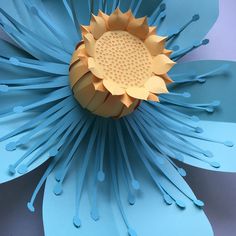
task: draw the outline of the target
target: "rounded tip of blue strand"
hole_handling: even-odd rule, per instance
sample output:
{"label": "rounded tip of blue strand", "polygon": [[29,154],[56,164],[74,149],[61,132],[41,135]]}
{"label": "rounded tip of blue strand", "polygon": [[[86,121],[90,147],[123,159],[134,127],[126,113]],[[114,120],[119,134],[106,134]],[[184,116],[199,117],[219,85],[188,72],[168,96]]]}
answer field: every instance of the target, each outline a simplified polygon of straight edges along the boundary
{"label": "rounded tip of blue strand", "polygon": [[55,180],[59,182],[61,179],[62,175],[62,171],[57,171],[55,174]]}
{"label": "rounded tip of blue strand", "polygon": [[172,199],[168,194],[164,194],[163,196],[164,200],[167,205],[172,205],[173,204],[173,200]]}
{"label": "rounded tip of blue strand", "polygon": [[209,39],[205,39],[202,41],[202,45],[206,45],[211,41]]}
{"label": "rounded tip of blue strand", "polygon": [[213,161],[215,162],[210,162],[210,165],[215,168],[220,168],[221,165],[217,162]]}
{"label": "rounded tip of blue strand", "polygon": [[77,216],[76,215],[73,219],[73,223],[75,227],[79,228],[81,225],[81,221],[79,217]]}
{"label": "rounded tip of blue strand", "polygon": [[181,95],[186,98],[190,98],[191,96],[191,94],[189,92],[185,92]]}
{"label": "rounded tip of blue strand", "polygon": [[37,15],[38,15],[38,11],[36,7],[32,6],[30,9],[32,13],[32,14]]}
{"label": "rounded tip of blue strand", "polygon": [[184,177],[187,175],[186,171],[182,168],[178,168],[178,171],[181,176]]}
{"label": "rounded tip of blue strand", "polygon": [[29,202],[27,203],[27,207],[31,212],[35,212],[35,209],[32,203],[33,202]]}
{"label": "rounded tip of blue strand", "polygon": [[133,194],[129,194],[128,197],[128,201],[130,205],[134,205],[136,201],[135,196]]}
{"label": "rounded tip of blue strand", "polygon": [[192,18],[192,21],[198,21],[200,19],[200,15],[199,14],[195,14]]}
{"label": "rounded tip of blue strand", "polygon": [[222,69],[227,70],[230,68],[230,64],[224,64],[222,67]]}
{"label": "rounded tip of blue strand", "polygon": [[174,51],[178,51],[180,47],[178,45],[174,45],[176,46],[173,46],[172,50]]}
{"label": "rounded tip of blue strand", "polygon": [[213,113],[215,110],[213,106],[210,106],[206,108],[206,111],[209,113]]}
{"label": "rounded tip of blue strand", "polygon": [[99,219],[99,215],[97,209],[93,209],[90,213],[91,217],[94,221],[98,221]]}
{"label": "rounded tip of blue strand", "polygon": [[211,158],[214,156],[212,152],[208,150],[204,151],[203,153],[206,157]]}
{"label": "rounded tip of blue strand", "polygon": [[205,131],[200,127],[196,127],[195,130],[196,133],[203,133]]}
{"label": "rounded tip of blue strand", "polygon": [[10,63],[14,65],[18,65],[19,64],[19,60],[16,58],[13,57],[9,58]]}
{"label": "rounded tip of blue strand", "polygon": [[57,196],[62,194],[63,190],[62,185],[61,183],[57,183],[55,186],[53,191],[56,196],[57,194]]}
{"label": "rounded tip of blue strand", "polygon": [[136,232],[131,228],[128,228],[128,235],[131,236],[137,236]]}
{"label": "rounded tip of blue strand", "polygon": [[218,100],[216,100],[212,102],[212,106],[216,107],[220,106],[221,102]]}
{"label": "rounded tip of blue strand", "polygon": [[9,87],[6,85],[0,85],[0,92],[8,92],[9,91]]}
{"label": "rounded tip of blue strand", "polygon": [[191,120],[195,122],[199,122],[200,121],[199,117],[195,116],[193,116],[192,115]]}
{"label": "rounded tip of blue strand", "polygon": [[166,17],[166,13],[163,11],[162,13],[161,11],[160,18],[160,19],[164,19]]}
{"label": "rounded tip of blue strand", "polygon": [[7,151],[12,151],[16,150],[16,143],[15,142],[11,142],[7,144],[5,148]]}
{"label": "rounded tip of blue strand", "polygon": [[103,182],[105,179],[105,173],[103,171],[99,171],[97,175],[97,178],[99,182]]}
{"label": "rounded tip of blue strand", "polygon": [[16,173],[15,166],[11,165],[9,165],[8,170],[9,174],[14,175]]}
{"label": "rounded tip of blue strand", "polygon": [[24,109],[23,106],[16,106],[18,107],[14,107],[13,110],[15,113],[22,113]]}
{"label": "rounded tip of blue strand", "polygon": [[140,189],[140,184],[137,180],[133,180],[132,183],[132,185],[133,189],[138,190]]}
{"label": "rounded tip of blue strand", "polygon": [[235,144],[231,141],[226,141],[225,140],[224,145],[228,147],[233,147],[234,145]]}
{"label": "rounded tip of blue strand", "polygon": [[187,207],[186,206],[184,202],[180,200],[176,200],[176,202],[177,206],[183,209]]}
{"label": "rounded tip of blue strand", "polygon": [[55,148],[53,148],[53,149],[49,151],[49,155],[50,157],[54,157],[58,154],[58,150]]}
{"label": "rounded tip of blue strand", "polygon": [[194,202],[194,204],[199,207],[203,207],[204,206],[204,202],[200,200],[196,199],[192,201]]}
{"label": "rounded tip of blue strand", "polygon": [[184,158],[182,154],[178,153],[176,153],[175,156],[176,159],[182,162],[184,161]]}
{"label": "rounded tip of blue strand", "polygon": [[163,3],[160,5],[160,11],[164,11],[166,9],[166,5],[167,4]]}
{"label": "rounded tip of blue strand", "polygon": [[197,82],[201,83],[205,83],[206,81],[207,80],[203,78],[199,78],[198,77]]}
{"label": "rounded tip of blue strand", "polygon": [[21,164],[17,170],[19,174],[26,174],[28,172],[28,168],[27,165],[22,164],[22,166]]}

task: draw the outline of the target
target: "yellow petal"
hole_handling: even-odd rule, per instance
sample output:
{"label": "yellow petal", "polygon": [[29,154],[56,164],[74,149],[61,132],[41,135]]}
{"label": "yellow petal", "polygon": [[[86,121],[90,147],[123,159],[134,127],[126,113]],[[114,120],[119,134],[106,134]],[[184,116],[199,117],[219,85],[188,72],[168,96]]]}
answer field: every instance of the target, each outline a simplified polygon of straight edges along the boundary
{"label": "yellow petal", "polygon": [[84,35],[90,32],[89,29],[90,31],[89,26],[80,25],[82,26],[80,26],[81,30],[83,36]]}
{"label": "yellow petal", "polygon": [[98,16],[92,15],[90,25],[90,30],[93,35],[95,39],[99,39],[106,31],[106,27],[105,22],[103,18]]}
{"label": "yellow petal", "polygon": [[156,102],[159,102],[160,101],[158,97],[156,97],[158,96],[152,93],[149,93],[148,100]]}
{"label": "yellow petal", "polygon": [[163,54],[161,54],[153,58],[153,72],[158,75],[161,75],[167,73],[176,63],[173,61],[168,57]]}
{"label": "yellow petal", "polygon": [[145,86],[146,89],[152,93],[159,94],[164,93],[168,93],[168,92],[165,81],[160,77],[158,76],[153,76],[147,80],[144,86]]}
{"label": "yellow petal", "polygon": [[130,15],[131,17],[131,12],[129,11],[125,13],[122,13],[118,7],[109,17],[108,21],[108,25],[110,30],[125,30],[127,27],[129,21]]}
{"label": "yellow petal", "polygon": [[123,104],[128,108],[129,107],[134,103],[136,99],[135,99],[131,97],[126,93],[122,95],[120,99]]}
{"label": "yellow petal", "polygon": [[149,91],[146,88],[134,87],[130,87],[126,89],[127,94],[132,97],[135,98],[144,100],[148,100],[147,99],[149,95]]}
{"label": "yellow petal", "polygon": [[87,60],[88,56],[87,51],[84,44],[83,45],[82,44],[80,48],[79,46],[78,55],[79,58],[82,62],[83,60],[83,63],[87,65]]}
{"label": "yellow petal", "polygon": [[100,81],[94,81],[93,84],[96,91],[105,92],[107,91],[103,84],[102,80],[98,80]]}
{"label": "yellow petal", "polygon": [[140,100],[135,99],[133,103],[129,106],[127,108],[125,105],[122,111],[116,118],[120,118],[129,114],[133,112],[140,104]]}
{"label": "yellow petal", "polygon": [[88,68],[93,74],[94,75],[99,78],[102,79],[103,79],[103,74],[99,67],[97,66],[96,65],[95,60],[91,57],[89,57],[88,60]]}
{"label": "yellow petal", "polygon": [[95,44],[96,42],[92,34],[90,33],[89,33],[85,35],[84,38],[85,47],[88,55],[94,57],[95,51]]}
{"label": "yellow petal", "polygon": [[146,38],[149,32],[149,29],[147,21],[147,17],[142,17],[144,18],[137,18],[139,19],[132,18],[129,23],[127,27],[127,31],[132,34],[143,40]]}
{"label": "yellow petal", "polygon": [[173,82],[173,80],[167,75],[169,74],[164,74],[159,76],[162,77],[164,80],[166,84],[174,83]]}
{"label": "yellow petal", "polygon": [[148,36],[155,35],[157,34],[157,27],[155,27],[151,26],[150,28],[149,26],[149,31]]}
{"label": "yellow petal", "polygon": [[164,49],[163,52],[164,55],[168,56],[168,57],[172,54],[173,50]]}
{"label": "yellow petal", "polygon": [[81,78],[82,77],[87,73],[89,72],[88,66],[86,65],[81,61],[78,61],[80,62],[74,64],[70,67],[70,71],[69,75],[70,79],[70,84],[72,88]]}
{"label": "yellow petal", "polygon": [[99,11],[98,16],[102,17],[104,19],[106,26],[107,30],[108,28],[108,23],[109,15],[106,14],[100,10]]}
{"label": "yellow petal", "polygon": [[103,84],[108,91],[113,95],[123,95],[125,92],[126,91],[122,88],[116,83],[110,80],[106,79],[104,79],[103,82]]}
{"label": "yellow petal", "polygon": [[100,116],[107,117],[116,117],[120,115],[123,109],[124,105],[122,104],[117,96],[113,96],[110,94],[105,100],[103,104],[98,107],[94,112],[96,114]]}
{"label": "yellow petal", "polygon": [[155,35],[153,35],[149,36],[145,41],[145,44],[152,56],[155,56],[162,53],[164,49],[165,43],[165,41],[166,37],[163,37]]}

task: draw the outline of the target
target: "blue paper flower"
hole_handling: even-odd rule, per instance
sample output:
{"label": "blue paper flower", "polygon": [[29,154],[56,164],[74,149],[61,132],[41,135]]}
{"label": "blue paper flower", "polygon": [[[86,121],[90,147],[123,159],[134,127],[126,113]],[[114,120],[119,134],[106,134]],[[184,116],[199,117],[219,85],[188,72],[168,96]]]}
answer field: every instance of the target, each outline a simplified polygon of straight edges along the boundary
{"label": "blue paper flower", "polygon": [[186,174],[185,170],[180,166],[182,162],[205,169],[232,172],[236,170],[235,148],[232,141],[236,140],[236,117],[234,108],[234,92],[236,71],[235,63],[220,61],[204,61],[176,64],[169,74],[174,82],[168,86],[170,93],[159,95],[160,103],[143,101],[134,112],[119,119],[105,118],[93,114],[81,107],[75,99],[69,84],[69,65],[75,46],[82,40],[79,25],[88,25],[92,13],[97,14],[99,9],[110,15],[118,7],[124,12],[130,9],[135,17],[148,16],[149,26],[158,26],[158,35],[168,35],[166,47],[174,51],[170,56],[172,60],[177,61],[189,52],[198,47],[207,44],[208,40],[203,38],[218,16],[218,0],[199,1],[121,0],[86,1],[82,0],[47,0],[19,1],[11,0],[0,2],[0,26],[13,41],[0,40],[0,97],[1,101],[0,120],[1,124],[0,151],[1,156],[0,181],[5,182],[11,180],[36,168],[50,158],[52,160],[37,186],[28,205],[29,210],[34,211],[34,199],[46,180],[43,208],[43,216],[45,235],[51,236],[78,235],[128,235],[132,236],[173,235],[209,236],[213,234],[211,227],[202,209],[204,203],[195,196],[183,178]]}

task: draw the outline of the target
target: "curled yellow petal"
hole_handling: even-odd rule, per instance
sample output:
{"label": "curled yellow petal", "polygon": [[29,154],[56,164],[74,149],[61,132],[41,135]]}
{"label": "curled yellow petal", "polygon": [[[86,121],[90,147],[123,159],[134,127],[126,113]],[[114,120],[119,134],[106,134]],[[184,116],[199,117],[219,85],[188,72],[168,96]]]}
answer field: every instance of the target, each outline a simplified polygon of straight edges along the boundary
{"label": "curled yellow petal", "polygon": [[92,34],[90,33],[89,33],[84,36],[84,40],[86,51],[89,56],[94,57],[95,51],[95,44],[96,42]]}
{"label": "curled yellow petal", "polygon": [[169,74],[164,74],[159,76],[162,77],[164,80],[166,84],[174,83],[173,82],[173,80],[167,75]]}
{"label": "curled yellow petal", "polygon": [[125,30],[127,27],[129,21],[130,15],[131,17],[131,12],[129,11],[125,13],[122,13],[118,7],[109,17],[108,20],[108,25],[110,30]]}
{"label": "curled yellow petal", "polygon": [[70,67],[70,73],[69,75],[70,79],[70,84],[72,88],[85,74],[89,72],[88,66],[83,63],[84,62],[80,61],[79,62],[75,64]]}
{"label": "curled yellow petal", "polygon": [[99,16],[92,15],[91,19],[90,30],[93,35],[95,39],[99,39],[106,31],[106,26],[105,22],[103,18]]}
{"label": "curled yellow petal", "polygon": [[158,96],[152,93],[149,93],[148,100],[150,101],[159,102],[159,98],[157,97]]}
{"label": "curled yellow petal", "polygon": [[164,55],[168,56],[168,57],[172,54],[173,50],[164,49],[163,52]]}
{"label": "curled yellow petal", "polygon": [[89,57],[88,60],[88,68],[93,74],[94,75],[99,78],[102,79],[103,79],[103,74],[99,67],[97,66],[96,65],[95,60],[91,57]]}
{"label": "curled yellow petal", "polygon": [[149,31],[148,36],[155,35],[157,34],[157,27],[153,26],[151,26],[150,28],[149,26]]}
{"label": "curled yellow petal", "polygon": [[104,79],[103,82],[103,84],[108,91],[113,95],[123,95],[125,92],[126,91],[122,88],[116,83],[110,80],[106,79]]}
{"label": "curled yellow petal", "polygon": [[164,93],[168,93],[168,92],[165,81],[160,77],[158,76],[153,76],[147,80],[144,86],[145,86],[146,89],[152,93],[159,94]]}
{"label": "curled yellow petal", "polygon": [[81,30],[83,36],[84,35],[90,32],[90,28],[91,27],[82,25],[80,26]]}
{"label": "curled yellow petal", "polygon": [[149,95],[149,91],[146,88],[140,87],[130,87],[126,89],[127,94],[132,97],[135,98],[144,100],[148,100],[147,99]]}
{"label": "curled yellow petal", "polygon": [[129,23],[127,27],[127,31],[132,34],[143,40],[146,38],[149,32],[149,29],[147,21],[147,17],[142,17],[144,18],[137,18],[139,19],[132,18]]}
{"label": "curled yellow petal", "polygon": [[176,63],[170,59],[170,58],[163,54],[161,54],[153,58],[153,72],[158,75],[161,75],[167,73]]}
{"label": "curled yellow petal", "polygon": [[100,10],[99,11],[98,16],[102,17],[105,22],[106,26],[107,30],[108,28],[108,23],[109,15],[106,14]]}
{"label": "curled yellow petal", "polygon": [[126,93],[122,95],[120,99],[123,104],[128,108],[134,103],[136,99],[135,99],[131,97]]}
{"label": "curled yellow petal", "polygon": [[162,53],[164,49],[165,45],[165,41],[166,37],[163,37],[155,35],[152,35],[150,36],[145,40],[145,44],[152,56],[155,56]]}
{"label": "curled yellow petal", "polygon": [[106,89],[103,84],[102,80],[98,80],[100,81],[93,81],[93,84],[96,91],[105,92],[106,90]]}

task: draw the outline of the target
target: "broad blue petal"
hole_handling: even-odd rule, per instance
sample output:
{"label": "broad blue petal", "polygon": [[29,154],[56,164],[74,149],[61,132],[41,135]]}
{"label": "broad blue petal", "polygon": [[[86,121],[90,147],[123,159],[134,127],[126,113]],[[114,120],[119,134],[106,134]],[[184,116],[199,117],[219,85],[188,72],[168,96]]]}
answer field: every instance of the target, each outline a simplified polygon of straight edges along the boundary
{"label": "broad blue petal", "polygon": [[[188,156],[184,156],[184,162],[191,165],[201,168],[217,171],[232,172],[236,172],[236,123],[227,123],[211,121],[202,121],[198,124],[204,131],[202,136],[210,138],[223,143],[217,143],[189,138],[192,143],[205,150],[210,150],[214,157],[208,158],[208,162],[216,162],[220,164],[220,168],[214,168],[210,165],[197,159]],[[223,142],[229,142],[229,141],[234,143],[234,146],[232,147],[225,146]]]}
{"label": "broad blue petal", "polygon": [[192,79],[194,79],[194,76],[200,76],[213,71],[213,74],[209,76],[204,76],[200,78],[206,81],[203,83],[196,82],[183,84],[176,86],[171,87],[171,91],[176,92],[189,92],[191,95],[191,97],[183,100],[189,103],[210,103],[214,101],[220,101],[220,106],[216,109],[214,113],[202,112],[191,110],[190,112],[200,117],[200,119],[213,121],[228,122],[236,122],[236,112],[235,105],[236,95],[235,91],[236,85],[236,63],[227,61],[209,61],[199,61],[176,64],[169,74],[174,75],[183,73],[184,75],[180,77],[173,77],[173,79],[177,81],[181,80],[186,79],[188,75],[193,76]]}
{"label": "broad blue petal", "polygon": [[219,11],[219,4],[218,0],[208,0],[210,1],[200,0],[196,1],[182,0],[175,1],[169,0],[165,0],[164,3],[166,3],[166,11],[165,9],[166,16],[161,25],[159,25],[158,29],[159,34],[164,35],[170,35],[174,33],[180,29],[184,25],[191,20],[194,15],[197,14],[201,17],[198,21],[194,22],[183,31],[175,41],[174,39],[172,46],[178,45],[180,48],[180,50],[191,46],[196,43],[200,42],[203,39],[217,19]]}
{"label": "broad blue petal", "polygon": [[[98,194],[98,207],[100,218],[97,222],[93,221],[90,216],[91,204],[91,200],[92,196],[90,187],[86,187],[82,195],[80,212],[81,228],[75,228],[73,224],[73,218],[75,211],[76,181],[77,174],[79,170],[78,166],[74,163],[72,169],[69,173],[63,185],[63,193],[59,196],[55,196],[53,192],[55,185],[55,172],[49,176],[46,183],[43,205],[43,218],[45,233],[46,236],[56,235],[61,236],[68,235],[72,236],[77,235],[91,236],[96,235],[111,236],[109,235],[120,236],[127,235],[127,231],[116,204],[113,194],[111,194],[112,186],[108,182],[111,178],[107,178],[106,182],[101,185]],[[136,232],[138,236],[152,236],[161,235],[170,236],[174,235],[189,236],[197,236],[201,235],[208,236],[212,236],[213,234],[211,227],[206,217],[201,209],[197,207],[164,178],[160,174],[159,178],[168,190],[177,197],[182,199],[186,204],[186,209],[181,209],[175,205],[167,206],[164,202],[162,196],[145,172],[143,166],[136,162],[131,163],[138,174],[138,178],[141,184],[141,192],[138,194],[135,205],[132,206],[127,203],[127,193],[122,185],[120,193],[123,206],[130,224]],[[190,189],[171,165],[167,168],[171,174],[172,178],[175,179],[177,185],[181,186],[185,191],[194,196]],[[93,174],[89,171],[85,186],[90,186],[89,176]]]}

